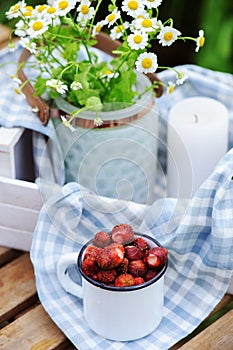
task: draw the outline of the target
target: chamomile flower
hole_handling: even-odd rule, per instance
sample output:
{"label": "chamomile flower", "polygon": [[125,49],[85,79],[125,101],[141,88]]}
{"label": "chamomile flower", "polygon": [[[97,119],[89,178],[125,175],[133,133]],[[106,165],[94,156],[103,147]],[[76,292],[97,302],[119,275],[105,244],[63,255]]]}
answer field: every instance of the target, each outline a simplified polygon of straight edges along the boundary
{"label": "chamomile flower", "polygon": [[134,25],[136,29],[146,32],[151,32],[155,31],[158,27],[157,23],[157,19],[155,18],[143,17],[139,17],[141,18],[137,18],[134,22]]}
{"label": "chamomile flower", "polygon": [[97,115],[94,119],[94,125],[98,127],[102,125],[103,124],[103,120],[99,117]]}
{"label": "chamomile flower", "polygon": [[138,16],[143,12],[144,12],[144,5],[142,1],[138,0],[124,0],[122,3],[122,8],[121,6],[122,11],[126,12],[129,15],[133,17],[137,17]]}
{"label": "chamomile flower", "polygon": [[168,26],[164,26],[166,27],[163,27],[157,37],[159,40],[160,38],[159,43],[163,46],[169,46],[176,40],[179,35],[181,35],[181,32],[177,30],[172,27]]}
{"label": "chamomile flower", "polygon": [[81,83],[76,81],[72,82],[71,86],[70,86],[72,90],[78,91],[77,90],[83,89],[83,87]]}
{"label": "chamomile flower", "polygon": [[38,19],[34,19],[29,22],[29,27],[27,31],[27,33],[31,38],[35,38],[40,37],[43,33],[47,31],[50,23],[51,23],[48,19],[42,18],[36,18]]}
{"label": "chamomile flower", "polygon": [[187,70],[182,70],[184,71],[177,72],[177,76],[176,85],[182,85],[185,81],[186,80],[188,79],[188,74]]}
{"label": "chamomile flower", "polygon": [[148,53],[146,52],[139,55],[136,62],[136,70],[142,73],[150,73],[155,72],[158,67],[157,59],[157,55],[153,53]]}
{"label": "chamomile flower", "polygon": [[173,93],[175,88],[175,84],[170,81],[169,80],[167,87],[167,93],[169,94]]}
{"label": "chamomile flower", "polygon": [[51,79],[46,81],[46,86],[52,88],[58,92],[58,93],[63,94],[68,90],[67,84],[66,86],[61,80],[55,79]]}
{"label": "chamomile flower", "polygon": [[110,36],[113,40],[121,38],[125,30],[130,26],[128,22],[124,22],[124,24],[120,24],[113,27],[110,32]]}
{"label": "chamomile flower", "polygon": [[86,21],[91,19],[94,15],[95,11],[94,7],[90,7],[91,3],[89,0],[82,0],[77,10],[79,13],[77,18],[77,22],[83,22],[85,23]]}
{"label": "chamomile flower", "polygon": [[109,26],[107,27],[109,27],[115,23],[121,16],[120,12],[116,9],[114,9],[114,10],[111,14],[107,15],[104,21],[105,24]]}
{"label": "chamomile flower", "polygon": [[8,48],[9,52],[13,52],[16,51],[16,46],[14,42],[12,41],[10,41],[8,45]]}
{"label": "chamomile flower", "polygon": [[10,75],[10,77],[13,81],[19,85],[23,84],[22,83],[22,81],[14,74],[12,75]]}
{"label": "chamomile flower", "polygon": [[12,76],[12,77],[14,84],[14,89],[13,87],[14,92],[18,95],[20,95],[24,98],[26,98],[25,94],[22,91],[21,83],[22,85],[22,83],[20,79],[15,76]]}
{"label": "chamomile flower", "polygon": [[129,35],[127,41],[131,49],[137,50],[142,49],[144,49],[148,44],[148,35],[145,33],[139,31],[135,31],[134,33]]}
{"label": "chamomile flower", "polygon": [[44,4],[42,5],[38,5],[36,6],[34,11],[33,11],[35,16],[36,15],[38,16],[39,14],[39,16],[44,14],[45,13],[48,6],[49,5]]}
{"label": "chamomile flower", "polygon": [[25,95],[20,88],[16,87],[14,87],[14,91],[17,95],[21,95],[25,100],[26,98],[26,96]]}
{"label": "chamomile flower", "polygon": [[23,37],[27,35],[28,25],[29,24],[24,23],[26,22],[22,20],[18,20],[20,21],[16,23],[15,28],[16,28],[15,31],[15,35],[20,36],[18,37]]}
{"label": "chamomile flower", "polygon": [[36,43],[33,42],[28,39],[30,38],[21,38],[20,40],[20,44],[29,51],[33,54],[36,55],[38,52],[37,48]]}
{"label": "chamomile flower", "polygon": [[56,0],[55,2],[54,0],[53,6],[57,9],[57,13],[59,16],[63,16],[65,15],[73,9],[75,8],[76,4],[79,1],[75,0]]}
{"label": "chamomile flower", "polygon": [[24,9],[26,5],[24,1],[20,1],[18,2],[14,5],[10,7],[9,11],[6,12],[6,17],[9,19],[16,18],[20,16]]}
{"label": "chamomile flower", "polygon": [[48,6],[46,9],[46,14],[52,17],[53,18],[57,15],[57,11],[56,7],[52,6]]}
{"label": "chamomile flower", "polygon": [[197,39],[196,40],[196,46],[197,44],[195,51],[196,52],[198,52],[201,46],[202,47],[203,47],[205,42],[204,32],[203,30],[199,30],[199,35]]}
{"label": "chamomile flower", "polygon": [[116,78],[120,75],[119,74],[118,72],[114,72],[109,69],[108,68],[105,72],[100,75],[101,80],[103,77],[106,81],[110,81],[112,78]]}
{"label": "chamomile flower", "polygon": [[104,20],[100,21],[97,23],[96,24],[93,28],[92,33],[93,37],[94,37],[99,34],[102,29],[102,28],[104,25],[104,21],[102,21]]}
{"label": "chamomile flower", "polygon": [[65,116],[61,115],[61,119],[64,126],[68,128],[73,132],[75,131],[75,129],[69,122]]}
{"label": "chamomile flower", "polygon": [[33,14],[33,10],[34,10],[32,6],[25,6],[24,10],[23,11],[23,16],[26,18],[28,18],[32,16]]}
{"label": "chamomile flower", "polygon": [[162,0],[144,0],[144,3],[146,7],[150,9],[155,8],[157,8],[162,2]]}

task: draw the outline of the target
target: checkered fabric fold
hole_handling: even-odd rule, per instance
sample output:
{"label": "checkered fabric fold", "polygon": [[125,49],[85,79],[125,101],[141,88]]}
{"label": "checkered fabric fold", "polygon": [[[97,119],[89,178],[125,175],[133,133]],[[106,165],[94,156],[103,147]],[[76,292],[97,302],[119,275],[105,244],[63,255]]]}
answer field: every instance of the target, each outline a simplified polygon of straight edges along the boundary
{"label": "checkered fabric fold", "polygon": [[[228,287],[233,268],[233,246],[232,223],[233,191],[232,169],[233,161],[233,150],[231,150],[223,158],[211,176],[205,181],[192,200],[160,199],[150,206],[116,200],[97,196],[80,187],[77,183],[70,183],[62,187],[57,185],[53,190],[53,194],[45,203],[41,211],[34,235],[31,251],[31,257],[35,270],[38,294],[42,304],[50,316],[79,350],[100,349],[149,349],[158,350],[167,349],[192,331],[211,311],[222,298]],[[78,252],[82,244],[91,238],[95,232],[104,228],[111,229],[114,224],[123,222],[131,224],[135,231],[146,233],[153,236],[169,250],[169,265],[165,275],[164,302],[164,314],[161,324],[153,333],[141,339],[129,342],[118,342],[107,340],[99,336],[89,329],[83,316],[82,301],[64,291],[57,278],[56,267],[58,259],[64,254],[70,252]],[[54,184],[42,183],[41,188],[46,192]],[[75,265],[71,273],[75,279],[79,277]]]}

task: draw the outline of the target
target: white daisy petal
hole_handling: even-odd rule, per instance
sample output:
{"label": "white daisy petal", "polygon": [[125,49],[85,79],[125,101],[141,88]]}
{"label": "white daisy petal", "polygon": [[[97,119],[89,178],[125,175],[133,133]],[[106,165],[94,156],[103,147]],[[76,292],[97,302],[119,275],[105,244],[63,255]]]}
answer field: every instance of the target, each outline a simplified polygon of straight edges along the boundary
{"label": "white daisy petal", "polygon": [[142,73],[151,73],[155,72],[158,67],[157,59],[157,55],[153,53],[145,53],[147,52],[140,54],[136,62],[136,70]]}
{"label": "white daisy petal", "polygon": [[159,39],[159,43],[163,45],[161,46],[169,46],[175,41],[176,41],[178,36],[181,35],[181,32],[177,30],[172,27],[168,26],[164,26],[166,27],[163,27],[157,37]]}
{"label": "white daisy petal", "polygon": [[124,0],[121,7],[122,11],[124,11],[129,15],[133,17],[136,17],[140,15],[144,10],[144,3],[142,1],[138,0]]}
{"label": "white daisy petal", "polygon": [[150,9],[153,8],[157,8],[162,2],[162,0],[144,0],[145,6]]}
{"label": "white daisy petal", "polygon": [[203,30],[199,30],[199,35],[197,39],[196,40],[196,46],[197,44],[195,51],[196,52],[198,52],[201,46],[202,47],[203,47],[205,42],[204,32]]}
{"label": "white daisy petal", "polygon": [[135,31],[134,33],[129,35],[127,40],[130,47],[131,48],[135,50],[142,49],[144,49],[148,44],[148,35],[145,33],[139,31]]}

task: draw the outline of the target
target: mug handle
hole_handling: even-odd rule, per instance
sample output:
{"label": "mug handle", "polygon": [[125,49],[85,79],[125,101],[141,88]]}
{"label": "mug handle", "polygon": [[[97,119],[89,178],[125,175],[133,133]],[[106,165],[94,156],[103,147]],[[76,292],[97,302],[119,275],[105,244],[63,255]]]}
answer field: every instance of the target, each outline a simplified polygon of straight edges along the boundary
{"label": "mug handle", "polygon": [[70,265],[77,264],[77,260],[78,254],[76,253],[69,253],[62,256],[61,257],[58,261],[57,266],[57,276],[60,283],[65,290],[66,291],[82,299],[83,297],[83,290],[82,286],[73,281],[70,277],[67,272],[67,270]]}

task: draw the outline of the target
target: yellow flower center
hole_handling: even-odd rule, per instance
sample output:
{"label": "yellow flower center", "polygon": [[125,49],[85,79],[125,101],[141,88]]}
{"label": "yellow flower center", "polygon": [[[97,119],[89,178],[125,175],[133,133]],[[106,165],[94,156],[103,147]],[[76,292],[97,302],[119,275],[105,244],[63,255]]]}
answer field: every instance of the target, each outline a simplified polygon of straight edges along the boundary
{"label": "yellow flower center", "polygon": [[42,29],[43,27],[43,23],[41,21],[37,21],[33,23],[32,27],[34,31],[38,31]]}
{"label": "yellow flower center", "polygon": [[174,92],[175,86],[174,85],[170,85],[168,90],[169,94]]}
{"label": "yellow flower center", "polygon": [[96,28],[96,32],[99,33],[101,31],[102,27],[99,23]]}
{"label": "yellow flower center", "polygon": [[137,10],[138,6],[138,2],[133,0],[132,0],[128,2],[128,6],[130,10]]}
{"label": "yellow flower center", "polygon": [[52,14],[56,12],[56,11],[55,7],[50,7],[47,9],[47,13]]}
{"label": "yellow flower center", "polygon": [[14,91],[15,92],[19,95],[21,94],[21,91],[17,88],[15,86]]}
{"label": "yellow flower center", "polygon": [[148,28],[152,27],[152,21],[149,19],[144,19],[142,22],[142,26],[146,28]]}
{"label": "yellow flower center", "polygon": [[142,36],[140,35],[135,35],[133,41],[134,39],[134,43],[138,44],[142,42]]}
{"label": "yellow flower center", "polygon": [[205,37],[202,36],[200,39],[199,44],[200,47],[203,47],[205,42]]}
{"label": "yellow flower center", "polygon": [[25,17],[30,17],[32,14],[32,12],[30,11],[25,11],[24,14]]}
{"label": "yellow flower center", "polygon": [[47,8],[47,5],[42,5],[38,7],[38,12],[40,13]]}
{"label": "yellow flower center", "polygon": [[151,67],[153,63],[151,58],[147,57],[143,59],[142,62],[142,67],[146,69],[150,68]]}
{"label": "yellow flower center", "polygon": [[58,5],[61,10],[65,10],[68,6],[68,4],[69,6],[68,1],[60,1]]}
{"label": "yellow flower center", "polygon": [[108,74],[112,74],[112,71],[110,70],[106,70],[105,74],[110,75]]}
{"label": "yellow flower center", "polygon": [[170,41],[173,37],[173,36],[172,32],[167,32],[164,34],[164,38],[166,41]]}
{"label": "yellow flower center", "polygon": [[31,6],[27,6],[24,8],[28,11],[32,11],[33,9],[33,7]]}
{"label": "yellow flower center", "polygon": [[83,14],[85,15],[89,13],[89,7],[87,5],[82,5],[81,8],[82,15]]}
{"label": "yellow flower center", "polygon": [[16,12],[20,9],[20,5],[18,4],[17,4],[11,8],[11,12]]}
{"label": "yellow flower center", "polygon": [[120,25],[116,27],[116,33],[119,33],[123,31],[124,30],[124,26],[122,25]]}
{"label": "yellow flower center", "polygon": [[115,14],[111,14],[107,16],[107,19],[109,23],[113,21],[115,18],[116,17]]}

